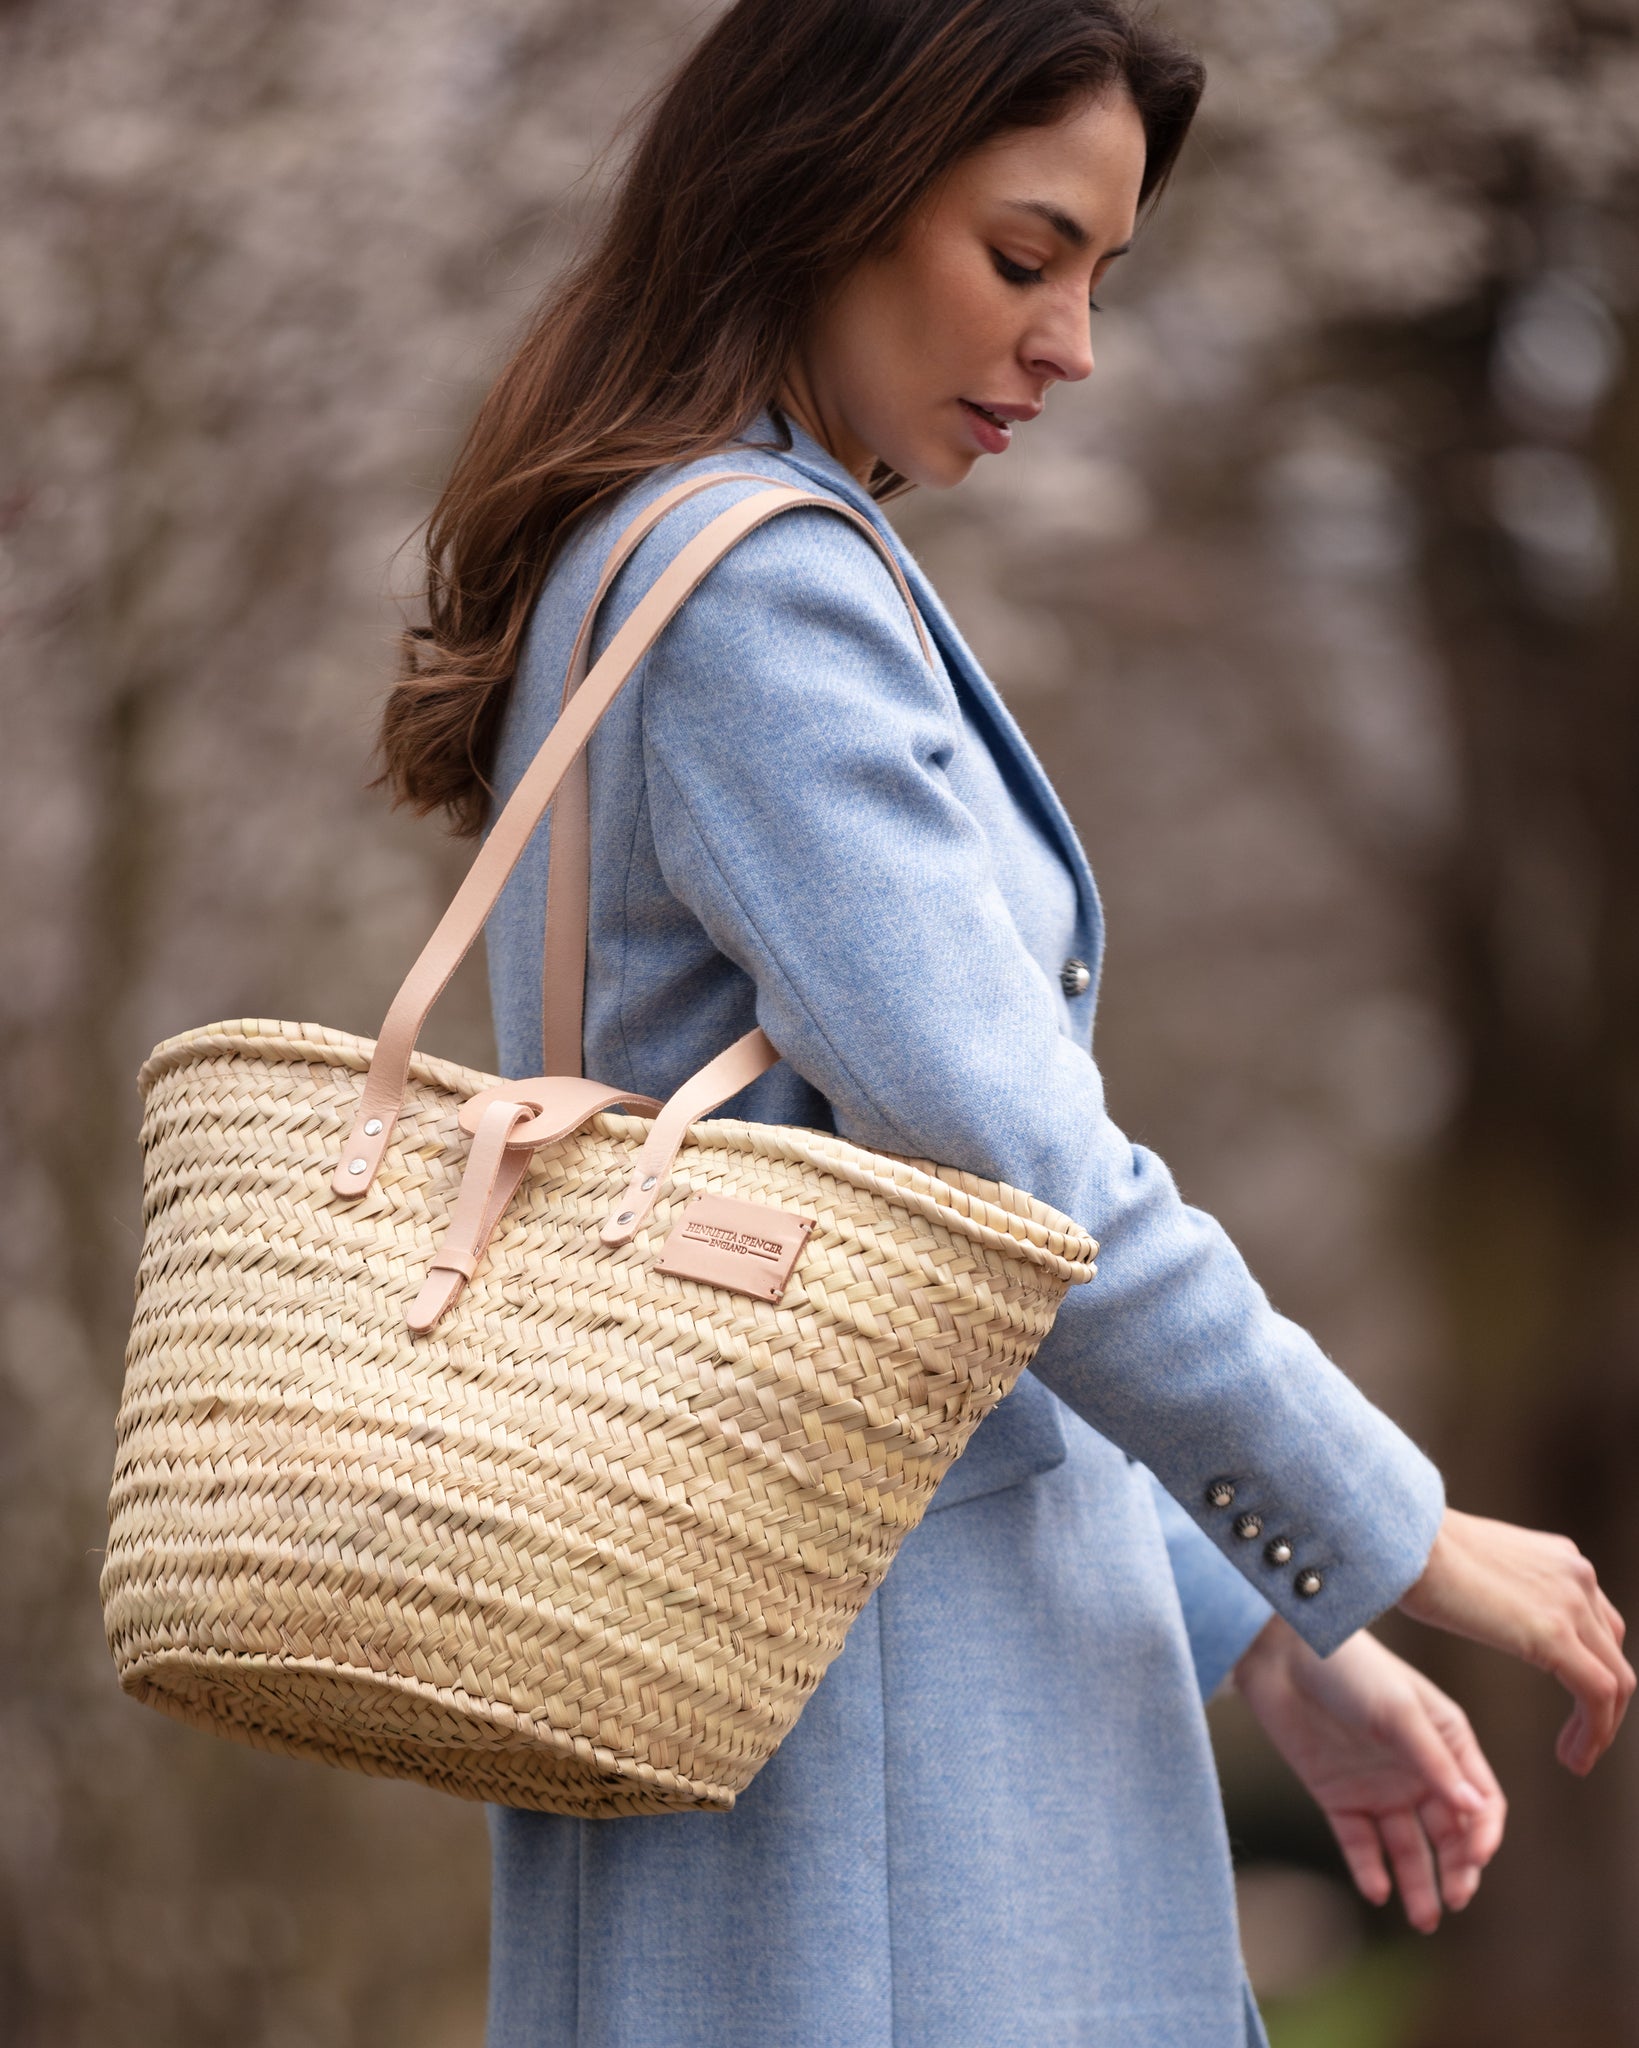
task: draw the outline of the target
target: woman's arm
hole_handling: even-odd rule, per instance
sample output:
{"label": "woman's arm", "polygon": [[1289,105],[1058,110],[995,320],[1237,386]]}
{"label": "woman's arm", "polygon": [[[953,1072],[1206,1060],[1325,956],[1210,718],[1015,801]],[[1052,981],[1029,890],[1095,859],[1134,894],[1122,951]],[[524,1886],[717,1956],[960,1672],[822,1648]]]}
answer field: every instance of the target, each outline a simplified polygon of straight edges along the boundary
{"label": "woman's arm", "polygon": [[[1224,1554],[1318,1650],[1329,1650],[1396,1600],[1421,1573],[1444,1506],[1436,1469],[1265,1297],[1220,1226],[1183,1202],[1163,1164],[1113,1124],[1089,1048],[1065,1033],[1063,1003],[1046,967],[1027,952],[996,881],[988,839],[952,789],[947,769],[966,736],[951,683],[926,665],[892,580],[866,540],[819,510],[790,512],[752,535],[715,568],[650,653],[641,679],[646,784],[656,851],[668,885],[755,986],[756,1017],[787,1061],[831,1102],[839,1132],[867,1146],[930,1157],[1020,1186],[1077,1218],[1101,1241],[1098,1278],[1067,1296],[1033,1369],[1071,1408],[1149,1467]],[[640,549],[608,609],[607,633],[690,530],[676,514]],[[1255,1538],[1233,1533],[1248,1514],[1260,1525]],[[1290,1549],[1270,1563],[1265,1546],[1279,1536]]]}
{"label": "woman's arm", "polygon": [[[839,1132],[867,1146],[929,1156],[1022,1187],[1079,1219],[1101,1242],[1098,1278],[1068,1295],[1033,1369],[1086,1420],[1149,1467],[1223,1553],[1317,1652],[1329,1652],[1424,1577],[1444,1509],[1439,1473],[1293,1323],[1276,1313],[1219,1225],[1182,1201],[1165,1166],[1112,1122],[1089,1048],[1069,1036],[1050,968],[1027,952],[994,877],[988,840],[953,791],[947,771],[965,736],[951,683],[928,669],[891,579],[869,544],[842,521],[817,510],[788,513],[751,536],[708,577],[650,654],[642,680],[646,782],[655,847],[668,885],[754,985],[757,1018],[787,1061],[832,1103]],[[609,609],[606,634],[694,527],[674,517],[640,549]]]}

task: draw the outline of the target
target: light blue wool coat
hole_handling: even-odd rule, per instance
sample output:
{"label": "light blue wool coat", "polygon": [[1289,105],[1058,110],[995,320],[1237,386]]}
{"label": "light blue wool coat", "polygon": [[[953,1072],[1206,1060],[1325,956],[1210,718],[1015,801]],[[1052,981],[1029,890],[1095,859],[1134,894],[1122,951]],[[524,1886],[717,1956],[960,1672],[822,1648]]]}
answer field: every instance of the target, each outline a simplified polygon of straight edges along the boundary
{"label": "light blue wool coat", "polygon": [[[489,2048],[1239,2048],[1263,2038],[1240,1963],[1229,1852],[1201,1702],[1275,1607],[1322,1653],[1391,1605],[1421,1571],[1444,1505],[1437,1470],[1265,1297],[1218,1225],[1182,1202],[1163,1164],[1111,1123],[1090,1048],[1102,917],[1085,856],[1038,762],[920,571],[855,480],[799,431],[789,452],[732,453],[646,480],[579,533],[547,578],[503,731],[497,786],[507,793],[551,726],[573,637],[608,545],[642,503],[694,470],[752,468],[831,493],[873,517],[902,562],[941,659],[930,671],[886,567],[849,523],[819,508],[781,514],[709,574],[606,717],[590,749],[593,867],[585,1032],[586,1072],[660,1098],[755,1021],[784,1057],[722,1113],[830,1128],[865,1146],[935,1158],[1027,1189],[1080,1220],[1102,1244],[1096,1280],[1069,1293],[1035,1364],[953,1468],[792,1733],[731,1812],[584,1822],[496,1808]],[[541,829],[488,926],[491,987],[503,1074],[539,1072],[542,934],[549,831]],[[682,543],[752,483],[707,491],[668,514],[616,582],[594,645],[599,648]],[[1293,1545],[1285,1568],[1231,1528],[1247,1509]],[[1067,958],[1094,969],[1087,993],[1066,998],[1058,977]],[[1227,1477],[1234,1507],[1211,1506],[1208,1486]]]}

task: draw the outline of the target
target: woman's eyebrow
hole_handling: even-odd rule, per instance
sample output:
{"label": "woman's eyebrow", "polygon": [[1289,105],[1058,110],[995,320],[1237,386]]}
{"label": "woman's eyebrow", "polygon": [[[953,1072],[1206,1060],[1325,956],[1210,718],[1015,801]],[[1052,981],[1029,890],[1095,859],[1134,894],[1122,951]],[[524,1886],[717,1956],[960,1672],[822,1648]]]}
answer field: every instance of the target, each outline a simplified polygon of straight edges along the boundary
{"label": "woman's eyebrow", "polygon": [[[1045,222],[1065,241],[1076,249],[1086,248],[1093,237],[1079,221],[1051,202],[1032,199],[1022,199],[1007,202],[1013,209],[1031,213]],[[1129,241],[1104,253],[1104,261],[1128,253],[1133,245]]]}

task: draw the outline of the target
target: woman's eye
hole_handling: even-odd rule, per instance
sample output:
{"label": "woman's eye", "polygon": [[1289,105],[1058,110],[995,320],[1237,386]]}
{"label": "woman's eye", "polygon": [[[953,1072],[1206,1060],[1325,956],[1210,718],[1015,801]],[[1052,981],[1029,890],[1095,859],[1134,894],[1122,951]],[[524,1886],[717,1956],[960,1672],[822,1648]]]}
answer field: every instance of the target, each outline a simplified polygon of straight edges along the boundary
{"label": "woman's eye", "polygon": [[1013,261],[994,249],[991,254],[999,274],[1008,281],[1019,284],[1034,284],[1042,281],[1043,273],[1040,268],[1032,269]]}

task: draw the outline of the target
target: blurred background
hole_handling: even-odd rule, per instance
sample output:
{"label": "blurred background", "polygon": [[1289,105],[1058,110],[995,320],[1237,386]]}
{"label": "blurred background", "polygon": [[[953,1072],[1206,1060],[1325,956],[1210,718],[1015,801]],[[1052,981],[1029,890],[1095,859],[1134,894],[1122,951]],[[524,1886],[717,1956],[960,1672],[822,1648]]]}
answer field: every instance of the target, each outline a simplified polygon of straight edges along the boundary
{"label": "blurred background", "polygon": [[[1628,1612],[1639,1602],[1639,13],[1616,0],[1172,0],[1162,12],[1209,60],[1208,107],[1174,191],[1105,295],[1096,373],[954,496],[911,495],[893,510],[1040,748],[1092,852],[1112,929],[1099,1043],[1116,1113],[1236,1235],[1273,1294],[1441,1460],[1458,1504],[1574,1534]],[[538,293],[603,202],[609,138],[714,9],[654,0],[11,0],[0,8],[0,576],[5,653],[0,796],[0,1272],[0,2037],[20,2048],[479,2048],[487,1903],[482,1810],[209,1741],[124,1701],[103,1644],[95,1583],[139,1224],[136,1067],[159,1037],[217,1018],[288,1015],[371,1034],[468,857],[363,787],[419,524],[477,399]],[[1253,1969],[1279,2048],[1592,2048],[1639,2042],[1639,1740],[1631,1730],[1587,1784],[1551,1762],[1561,1697],[1521,1667],[1391,1623],[1387,1632],[1468,1707],[1512,1799],[1511,1835],[1471,1910],[1427,1940],[1354,1903],[1321,1826],[1233,1701],[1214,1707]],[[493,1068],[482,962],[472,960],[432,1020],[429,1049]]]}

